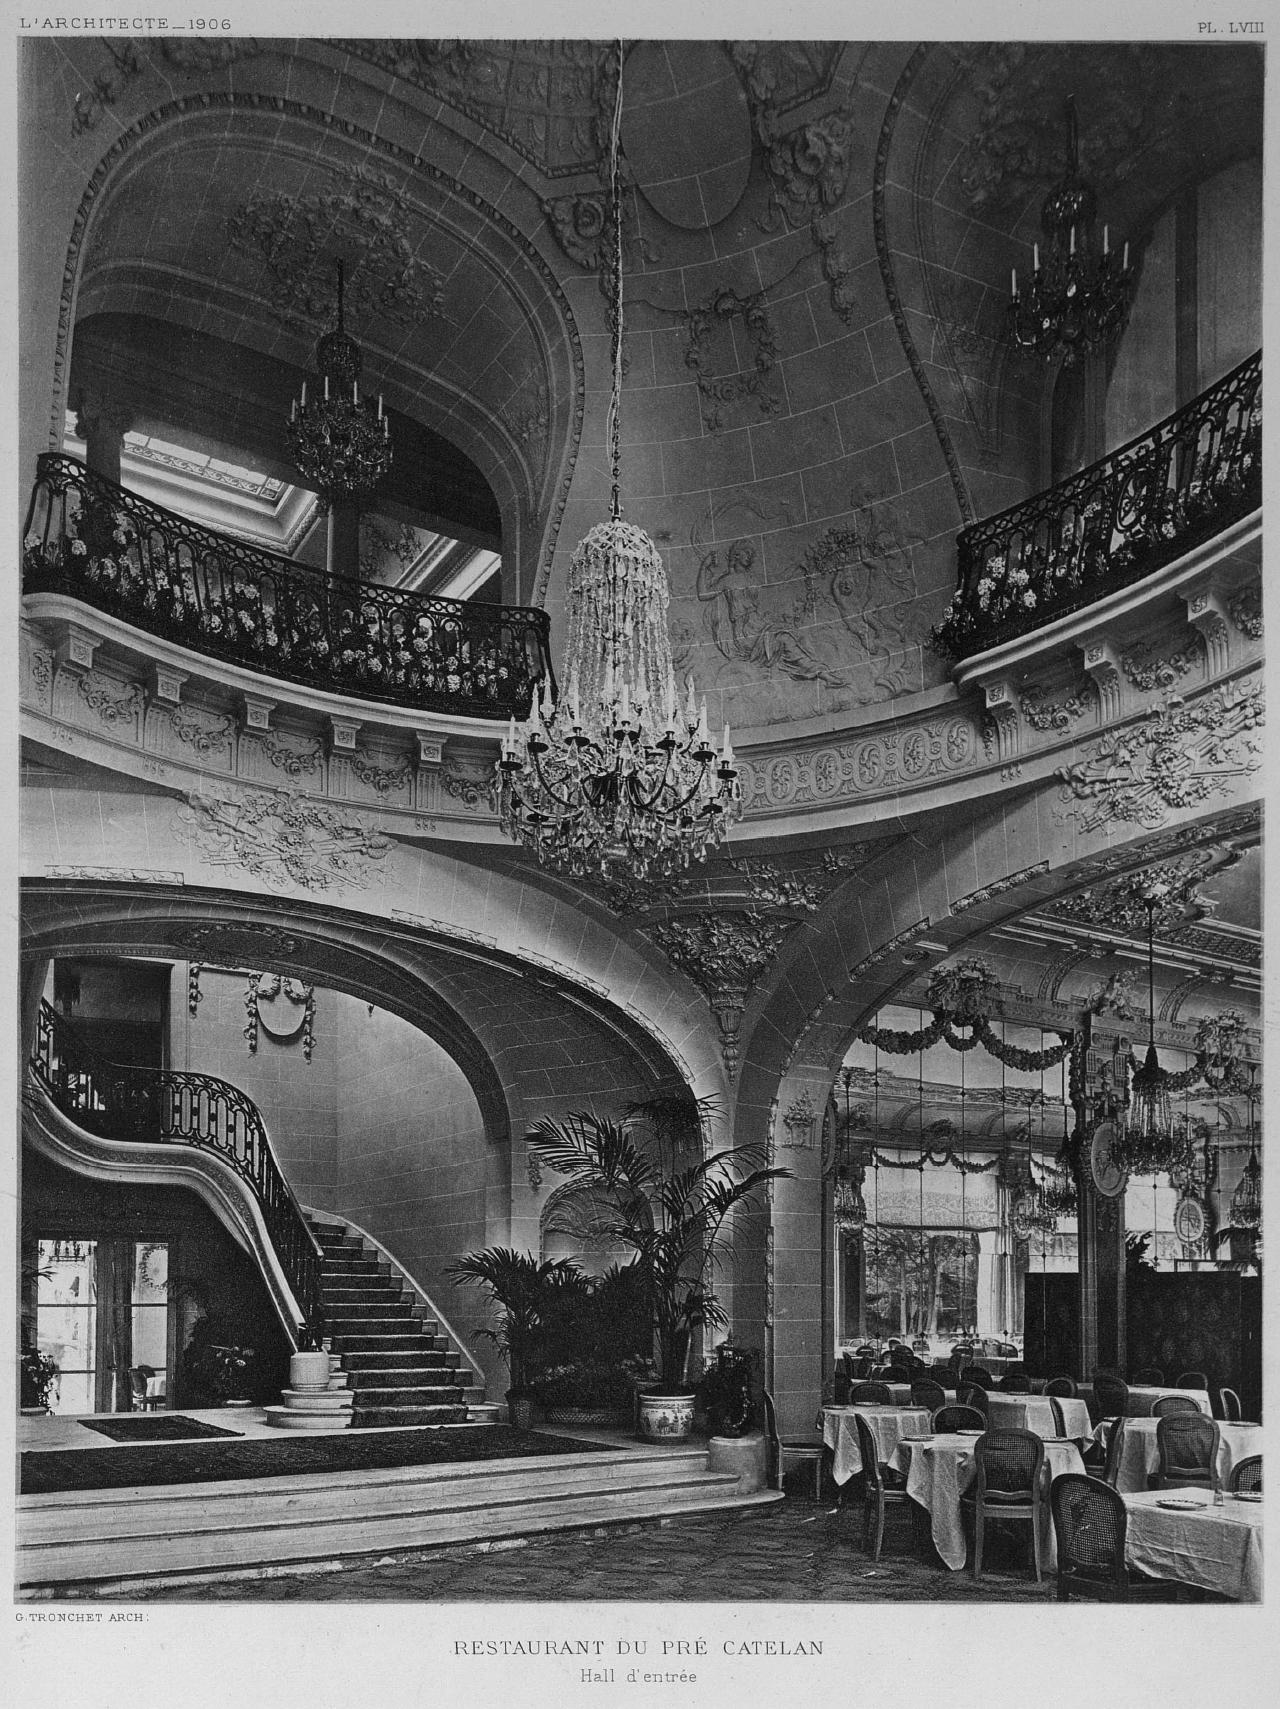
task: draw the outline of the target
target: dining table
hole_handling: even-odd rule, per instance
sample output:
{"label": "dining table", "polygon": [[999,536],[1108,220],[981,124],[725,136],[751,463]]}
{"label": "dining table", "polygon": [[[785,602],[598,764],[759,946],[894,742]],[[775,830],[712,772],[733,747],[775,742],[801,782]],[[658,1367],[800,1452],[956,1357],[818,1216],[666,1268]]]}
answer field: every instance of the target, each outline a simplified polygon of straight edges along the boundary
{"label": "dining table", "polygon": [[1063,1415],[1061,1432],[1050,1397],[992,1391],[987,1394],[988,1419],[992,1427],[1025,1429],[1047,1439],[1062,1435],[1074,1441],[1088,1443],[1094,1431],[1086,1402],[1076,1397],[1056,1397]]}
{"label": "dining table", "polygon": [[[1119,1421],[1122,1432],[1116,1464],[1116,1488],[1122,1495],[1149,1489],[1149,1478],[1159,1471],[1157,1433],[1160,1419],[1152,1417],[1125,1417]],[[1219,1451],[1215,1469],[1220,1483],[1225,1489],[1235,1464],[1240,1460],[1261,1452],[1261,1424],[1219,1421]],[[1106,1446],[1111,1421],[1102,1421],[1092,1433],[1092,1440]]]}
{"label": "dining table", "polygon": [[[900,1439],[887,1463],[895,1470],[906,1473],[906,1494],[929,1513],[931,1536],[941,1560],[952,1571],[963,1570],[968,1552],[960,1501],[977,1474],[975,1447],[980,1431],[938,1433],[922,1439]],[[1045,1441],[1041,1478],[1040,1558],[1042,1570],[1056,1568],[1056,1549],[1048,1493],[1054,1477],[1066,1472],[1084,1473],[1083,1460],[1074,1441]]]}
{"label": "dining table", "polygon": [[1151,1576],[1198,1588],[1234,1601],[1255,1602],[1261,1601],[1263,1568],[1262,1500],[1225,1494],[1220,1505],[1215,1504],[1207,1491],[1193,1487],[1179,1490],[1134,1492],[1123,1496],[1127,1514],[1126,1565]]}
{"label": "dining table", "polygon": [[878,1461],[890,1464],[890,1457],[900,1440],[925,1435],[931,1429],[931,1415],[926,1407],[864,1405],[822,1408],[818,1424],[825,1445],[833,1454],[832,1476],[837,1485],[842,1485],[862,1469],[861,1449],[855,1420],[859,1415],[866,1421],[876,1444]]}
{"label": "dining table", "polygon": [[1157,1400],[1169,1396],[1180,1396],[1194,1400],[1200,1410],[1210,1416],[1212,1410],[1209,1393],[1205,1390],[1145,1385],[1130,1385],[1127,1415],[1135,1417],[1150,1416]]}

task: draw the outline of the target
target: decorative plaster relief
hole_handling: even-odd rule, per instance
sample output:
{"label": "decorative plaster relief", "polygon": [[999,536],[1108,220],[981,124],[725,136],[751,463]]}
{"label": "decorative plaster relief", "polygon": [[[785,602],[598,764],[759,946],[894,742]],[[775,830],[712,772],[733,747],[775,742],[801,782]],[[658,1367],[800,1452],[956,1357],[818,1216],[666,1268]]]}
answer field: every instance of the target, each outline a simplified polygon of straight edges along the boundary
{"label": "decorative plaster relief", "polygon": [[1127,679],[1138,691],[1168,690],[1195,665],[1203,659],[1205,650],[1203,640],[1198,636],[1193,636],[1186,645],[1170,653],[1162,653],[1155,647],[1149,646],[1128,651],[1120,658],[1120,668]]}
{"label": "decorative plaster relief", "polygon": [[1257,587],[1247,587],[1239,591],[1229,600],[1227,608],[1231,620],[1240,631],[1251,639],[1260,639],[1263,632],[1263,618],[1261,590]]}
{"label": "decorative plaster relief", "polygon": [[193,748],[200,756],[205,758],[230,752],[233,738],[234,722],[230,716],[204,712],[181,704],[167,707],[171,730],[178,741]]}
{"label": "decorative plaster relief", "polygon": [[1262,689],[1257,680],[1217,691],[1189,704],[1174,696],[1149,709],[1138,724],[1107,732],[1094,746],[1089,757],[1055,773],[1064,783],[1059,796],[1087,832],[1110,822],[1162,825],[1169,811],[1191,807],[1226,792],[1233,780],[1254,772],[1262,762],[1259,732],[1264,721]]}
{"label": "decorative plaster relief", "polygon": [[280,792],[260,791],[232,801],[193,791],[187,797],[187,807],[177,814],[176,835],[197,846],[204,859],[215,865],[236,865],[269,886],[282,887],[292,883],[307,889],[326,889],[338,883],[365,889],[393,845],[390,839],[309,800]]}
{"label": "decorative plaster relief", "polygon": [[950,912],[954,915],[986,902],[1003,893],[1047,872],[1049,868],[1048,859],[993,881],[951,903]]}
{"label": "decorative plaster relief", "polygon": [[416,326],[444,312],[443,277],[421,255],[410,225],[403,184],[363,167],[343,180],[335,177],[333,190],[299,195],[258,191],[227,218],[226,233],[231,249],[258,262],[265,273],[267,302],[278,315],[327,324],[337,315],[333,260],[339,250],[348,261],[346,293],[348,315],[363,324],[380,317],[400,326]]}
{"label": "decorative plaster relief", "polygon": [[[780,413],[782,401],[768,381],[777,363],[777,339],[762,292],[743,298],[728,286],[712,292],[703,302],[688,310],[684,317],[687,343],[684,362],[694,373],[702,401],[702,421],[708,432],[717,432],[723,423],[723,408],[746,397],[754,398],[761,414],[769,417]],[[733,333],[733,321],[741,320],[753,366],[745,371],[739,370]]]}
{"label": "decorative plaster relief", "polygon": [[912,787],[968,768],[975,758],[978,738],[972,719],[957,717],[807,752],[785,754],[765,761],[743,761],[741,783],[745,810],[766,811]]}

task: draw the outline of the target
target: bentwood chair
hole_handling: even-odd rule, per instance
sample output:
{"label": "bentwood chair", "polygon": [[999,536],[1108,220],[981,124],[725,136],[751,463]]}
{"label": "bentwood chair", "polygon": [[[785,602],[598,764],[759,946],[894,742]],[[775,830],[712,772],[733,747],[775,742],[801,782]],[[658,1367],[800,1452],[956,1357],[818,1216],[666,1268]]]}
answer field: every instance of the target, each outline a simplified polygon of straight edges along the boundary
{"label": "bentwood chair", "polygon": [[1046,1384],[1045,1393],[1049,1396],[1077,1397],[1079,1391],[1075,1379],[1068,1375],[1062,1375],[1051,1378]]}
{"label": "bentwood chair", "polygon": [[989,1417],[987,1391],[979,1386],[965,1384],[958,1389],[957,1398],[960,1404],[977,1412],[982,1416],[985,1425]]}
{"label": "bentwood chair", "polygon": [[930,1379],[924,1378],[917,1378],[912,1382],[911,1393],[912,1404],[925,1407],[932,1413],[946,1404],[946,1394],[943,1386]]}
{"label": "bentwood chair", "polygon": [[132,1410],[145,1412],[162,1409],[164,1403],[164,1395],[148,1392],[148,1384],[156,1375],[154,1368],[148,1365],[141,1365],[129,1369],[129,1374]]}
{"label": "bentwood chair", "polygon": [[1132,1380],[1133,1384],[1141,1386],[1162,1386],[1166,1383],[1163,1371],[1157,1367],[1151,1366],[1141,1368],[1133,1373]]}
{"label": "bentwood chair", "polygon": [[883,1540],[886,1509],[889,1504],[906,1506],[909,1502],[904,1477],[879,1460],[875,1439],[865,1419],[860,1416],[855,1416],[861,1454],[864,1491],[864,1546],[871,1549],[873,1560],[879,1561]]}
{"label": "bentwood chair", "polygon": [[965,1405],[954,1403],[946,1403],[933,1414],[932,1425],[934,1433],[948,1433],[967,1430],[983,1431],[986,1427],[987,1421],[982,1412]]}
{"label": "bentwood chair", "polygon": [[993,1379],[989,1370],[979,1365],[970,1365],[962,1368],[959,1378],[959,1383],[979,1387],[989,1391],[993,1386]]}
{"label": "bentwood chair", "polygon": [[1218,1423],[1198,1410],[1194,1413],[1175,1413],[1158,1419],[1156,1434],[1159,1469],[1149,1480],[1151,1488],[1168,1489],[1190,1485],[1210,1488],[1214,1485],[1220,1440]]}
{"label": "bentwood chair", "polygon": [[1128,1414],[1129,1390],[1127,1383],[1120,1377],[1104,1371],[1094,1373],[1092,1388],[1099,1421]]}
{"label": "bentwood chair", "polygon": [[770,1391],[764,1392],[765,1429],[766,1441],[769,1452],[770,1486],[781,1491],[788,1459],[813,1467],[814,1501],[821,1501],[824,1443],[813,1437],[784,1439],[779,1436],[775,1403]]}
{"label": "bentwood chair", "polygon": [[1178,1388],[1208,1391],[1209,1385],[1206,1373],[1199,1371],[1185,1371],[1178,1376],[1174,1386]]}
{"label": "bentwood chair", "polygon": [[1232,1469],[1229,1486],[1232,1493],[1262,1493],[1262,1455],[1253,1455],[1238,1461]]}
{"label": "bentwood chair", "polygon": [[1222,1416],[1227,1422],[1239,1422],[1243,1416],[1242,1403],[1238,1394],[1235,1390],[1229,1387],[1223,1387],[1219,1389],[1219,1394]]}
{"label": "bentwood chair", "polygon": [[1125,1560],[1127,1512],[1123,1498],[1110,1485],[1077,1473],[1064,1473],[1054,1478],[1049,1497],[1057,1549],[1057,1599],[1065,1602],[1074,1596],[1106,1601],[1172,1599],[1173,1586],[1128,1569]]}
{"label": "bentwood chair", "polygon": [[1182,1413],[1200,1413],[1201,1409],[1193,1399],[1185,1395],[1171,1394],[1163,1396],[1156,1400],[1151,1409],[1151,1415],[1155,1417],[1164,1417]]}
{"label": "bentwood chair", "polygon": [[981,1577],[986,1520],[1029,1522],[1032,1535],[1032,1556],[1036,1583],[1041,1581],[1040,1551],[1041,1479],[1044,1455],[1043,1439],[1029,1430],[1009,1429],[988,1429],[976,1442],[977,1481],[961,1500],[972,1505],[974,1517],[974,1548],[973,1577]]}
{"label": "bentwood chair", "polygon": [[998,1385],[1000,1392],[1027,1394],[1031,1394],[1031,1381],[1025,1374],[1007,1372],[1001,1379]]}
{"label": "bentwood chair", "polygon": [[888,1383],[869,1381],[853,1384],[849,1394],[849,1404],[854,1405],[864,1404],[868,1405],[881,1404],[888,1405],[892,1404],[892,1395]]}

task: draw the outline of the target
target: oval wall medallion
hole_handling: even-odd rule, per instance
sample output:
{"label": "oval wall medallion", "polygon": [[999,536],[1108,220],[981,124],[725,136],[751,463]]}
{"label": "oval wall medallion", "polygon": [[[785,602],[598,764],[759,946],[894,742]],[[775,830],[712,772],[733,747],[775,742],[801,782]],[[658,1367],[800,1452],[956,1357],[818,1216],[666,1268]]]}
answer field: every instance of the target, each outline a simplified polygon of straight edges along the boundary
{"label": "oval wall medallion", "polygon": [[621,139],[626,159],[645,198],[662,218],[680,229],[698,230],[714,226],[733,213],[745,193],[751,165],[752,131],[745,91],[726,53],[717,42],[682,43],[678,64],[671,64],[663,43],[649,40],[633,47],[626,58]]}

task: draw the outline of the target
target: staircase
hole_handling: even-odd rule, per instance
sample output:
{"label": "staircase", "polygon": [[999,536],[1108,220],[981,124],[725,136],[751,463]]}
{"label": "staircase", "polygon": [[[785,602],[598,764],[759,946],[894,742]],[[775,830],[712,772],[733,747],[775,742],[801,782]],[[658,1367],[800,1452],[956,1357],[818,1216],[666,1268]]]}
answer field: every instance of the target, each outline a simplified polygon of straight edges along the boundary
{"label": "staircase", "polygon": [[321,1295],[324,1318],[336,1367],[339,1363],[353,1392],[352,1428],[461,1423],[486,1421],[494,1415],[483,1404],[485,1395],[444,1327],[430,1317],[388,1259],[340,1222],[310,1216],[308,1222],[322,1248]]}

